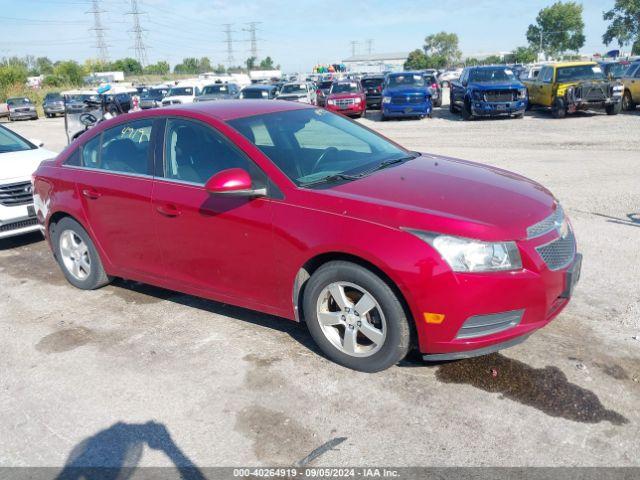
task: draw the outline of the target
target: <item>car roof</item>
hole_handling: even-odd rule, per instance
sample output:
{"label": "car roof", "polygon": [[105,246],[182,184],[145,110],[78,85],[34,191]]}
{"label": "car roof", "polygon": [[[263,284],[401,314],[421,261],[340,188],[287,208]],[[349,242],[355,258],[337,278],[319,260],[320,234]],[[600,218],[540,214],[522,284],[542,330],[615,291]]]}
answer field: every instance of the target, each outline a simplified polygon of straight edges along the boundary
{"label": "car roof", "polygon": [[509,69],[512,68],[505,65],[478,65],[474,66],[468,67],[469,70],[477,70],[492,69],[501,68],[505,69]]}
{"label": "car roof", "polygon": [[249,89],[264,90],[270,90],[276,87],[273,85],[257,84],[253,84],[248,86],[247,86],[243,89],[247,90]]}
{"label": "car roof", "polygon": [[598,65],[597,62],[591,61],[576,61],[572,62],[557,62],[550,65],[557,68],[560,67],[565,67],[586,66],[593,66]]}
{"label": "car roof", "polygon": [[175,111],[186,111],[200,113],[206,115],[211,116],[223,121],[264,114],[305,109],[312,109],[317,107],[311,105],[295,102],[291,102],[272,100],[254,100],[246,99],[244,100],[221,100],[214,102],[199,102],[191,104],[182,104],[155,110],[159,114],[164,111],[168,112]]}

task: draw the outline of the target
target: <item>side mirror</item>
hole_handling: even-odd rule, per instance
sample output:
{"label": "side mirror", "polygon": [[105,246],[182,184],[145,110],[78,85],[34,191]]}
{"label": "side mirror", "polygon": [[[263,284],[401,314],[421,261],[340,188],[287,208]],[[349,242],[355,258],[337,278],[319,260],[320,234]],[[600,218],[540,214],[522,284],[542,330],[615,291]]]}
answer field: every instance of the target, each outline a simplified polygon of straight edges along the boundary
{"label": "side mirror", "polygon": [[252,189],[252,181],[248,172],[241,168],[231,168],[219,172],[211,177],[205,185],[205,190],[210,193],[216,195],[238,196],[249,197],[255,197],[266,196],[267,192],[266,188]]}
{"label": "side mirror", "polygon": [[39,139],[29,139],[29,141],[33,144],[34,144],[39,147],[43,147],[45,142]]}

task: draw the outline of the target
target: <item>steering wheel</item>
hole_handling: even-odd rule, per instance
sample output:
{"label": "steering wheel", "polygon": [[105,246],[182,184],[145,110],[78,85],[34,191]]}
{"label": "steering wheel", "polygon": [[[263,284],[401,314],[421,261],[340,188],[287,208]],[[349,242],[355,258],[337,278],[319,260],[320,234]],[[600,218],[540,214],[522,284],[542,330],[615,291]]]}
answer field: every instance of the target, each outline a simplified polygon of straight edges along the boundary
{"label": "steering wheel", "polygon": [[327,147],[324,151],[318,158],[315,162],[313,166],[312,172],[316,172],[320,164],[324,161],[325,161],[329,154],[334,154],[338,152],[338,149],[335,147]]}
{"label": "steering wheel", "polygon": [[96,124],[98,120],[96,116],[90,113],[84,113],[80,115],[79,120],[82,124],[88,127]]}

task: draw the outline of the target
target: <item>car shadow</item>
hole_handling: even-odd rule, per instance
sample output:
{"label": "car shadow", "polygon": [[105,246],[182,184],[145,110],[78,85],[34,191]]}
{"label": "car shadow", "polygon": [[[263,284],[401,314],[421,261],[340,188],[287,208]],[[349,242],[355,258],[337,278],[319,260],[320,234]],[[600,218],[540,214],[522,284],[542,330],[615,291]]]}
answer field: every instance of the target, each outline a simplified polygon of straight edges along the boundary
{"label": "car shadow", "polygon": [[309,350],[323,357],[325,356],[316,345],[303,322],[296,322],[285,318],[211,300],[165,289],[147,284],[121,279],[115,279],[112,283],[114,293],[126,301],[145,302],[144,297],[152,297],[160,301],[168,301],[214,314],[225,316],[255,325],[285,333]]}
{"label": "car shadow", "polygon": [[33,232],[26,234],[20,235],[3,239],[0,239],[0,251],[4,250],[8,250],[25,246],[44,241],[43,235],[39,232]]}
{"label": "car shadow", "polygon": [[187,480],[202,480],[206,478],[200,470],[177,445],[164,424],[151,421],[143,424],[132,424],[119,422],[82,441],[72,449],[62,470],[55,478],[59,480],[124,480],[133,477],[142,459],[144,446],[164,453],[176,468],[180,478]]}

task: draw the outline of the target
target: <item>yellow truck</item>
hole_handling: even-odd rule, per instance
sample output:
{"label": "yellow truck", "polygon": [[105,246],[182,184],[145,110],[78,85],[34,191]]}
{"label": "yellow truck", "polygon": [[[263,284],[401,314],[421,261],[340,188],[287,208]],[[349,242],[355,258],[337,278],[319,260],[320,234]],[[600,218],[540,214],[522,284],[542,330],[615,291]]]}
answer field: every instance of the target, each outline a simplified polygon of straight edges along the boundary
{"label": "yellow truck", "polygon": [[563,118],[569,113],[573,113],[579,110],[598,109],[604,109],[608,115],[618,114],[621,110],[622,93],[623,88],[620,82],[608,79],[604,74],[600,65],[595,62],[564,62],[544,65],[535,79],[523,81],[528,90],[528,108],[535,106],[550,108],[553,118]]}
{"label": "yellow truck", "polygon": [[621,78],[624,89],[622,104],[622,108],[625,110],[635,110],[636,106],[640,103],[640,61],[631,64],[624,73]]}

